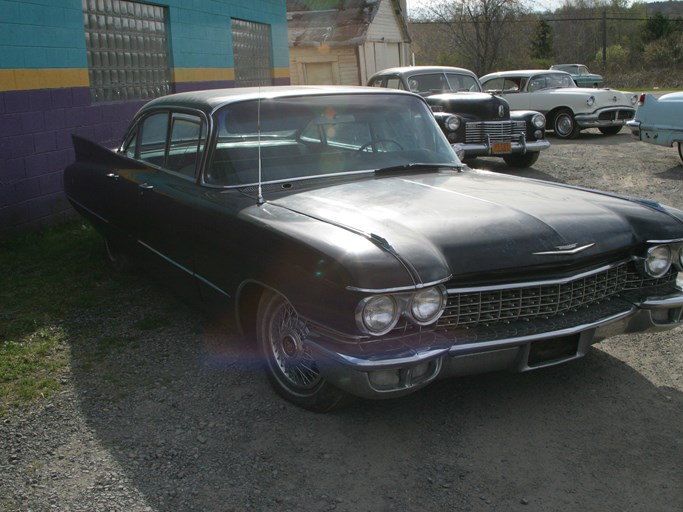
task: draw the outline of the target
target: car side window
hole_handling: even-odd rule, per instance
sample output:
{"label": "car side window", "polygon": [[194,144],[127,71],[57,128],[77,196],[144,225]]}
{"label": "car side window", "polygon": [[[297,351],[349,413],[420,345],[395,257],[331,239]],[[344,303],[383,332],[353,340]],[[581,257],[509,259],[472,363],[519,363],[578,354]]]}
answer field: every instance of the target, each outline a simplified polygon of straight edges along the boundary
{"label": "car side window", "polygon": [[136,158],[157,166],[163,166],[165,157],[166,137],[168,126],[169,112],[162,112],[146,116],[139,125],[139,132],[138,139],[139,146],[136,152]]}
{"label": "car side window", "polygon": [[483,86],[485,91],[490,92],[504,92],[504,87],[505,79],[501,78],[495,78],[486,82]]}
{"label": "car side window", "polygon": [[197,116],[179,113],[174,113],[171,120],[171,132],[169,146],[169,150],[165,166],[168,169],[190,177],[194,177],[205,142],[205,131],[201,119]]}
{"label": "car side window", "polygon": [[386,87],[389,88],[396,89],[405,90],[405,88],[402,82],[399,77],[388,77],[386,81]]}
{"label": "car side window", "polygon": [[133,133],[129,137],[124,147],[124,153],[128,156],[148,163],[152,165],[194,178],[206,141],[207,130],[205,124],[199,116],[183,113],[158,112],[150,115],[142,119]]}

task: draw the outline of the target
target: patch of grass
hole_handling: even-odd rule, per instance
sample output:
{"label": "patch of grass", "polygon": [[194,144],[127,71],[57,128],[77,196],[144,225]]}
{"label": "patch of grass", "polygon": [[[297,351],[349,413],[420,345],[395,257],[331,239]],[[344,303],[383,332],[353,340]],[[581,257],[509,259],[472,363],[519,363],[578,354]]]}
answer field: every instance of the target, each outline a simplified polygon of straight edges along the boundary
{"label": "patch of grass", "polygon": [[126,289],[135,288],[131,276],[112,273],[105,256],[101,238],[92,228],[80,222],[73,222],[36,233],[20,236],[0,243],[0,371],[0,416],[5,415],[12,407],[28,405],[41,398],[48,397],[60,387],[60,381],[69,370],[70,351],[68,327],[64,320],[75,313],[86,314],[95,307],[99,311],[110,308]]}

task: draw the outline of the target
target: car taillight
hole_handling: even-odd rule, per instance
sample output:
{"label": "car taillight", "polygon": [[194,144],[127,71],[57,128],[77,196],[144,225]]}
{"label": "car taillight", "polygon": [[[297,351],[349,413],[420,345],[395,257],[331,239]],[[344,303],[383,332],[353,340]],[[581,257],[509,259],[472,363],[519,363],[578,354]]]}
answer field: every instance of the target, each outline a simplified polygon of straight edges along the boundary
{"label": "car taillight", "polygon": [[642,106],[644,104],[645,100],[645,93],[641,93],[638,99],[638,106]]}

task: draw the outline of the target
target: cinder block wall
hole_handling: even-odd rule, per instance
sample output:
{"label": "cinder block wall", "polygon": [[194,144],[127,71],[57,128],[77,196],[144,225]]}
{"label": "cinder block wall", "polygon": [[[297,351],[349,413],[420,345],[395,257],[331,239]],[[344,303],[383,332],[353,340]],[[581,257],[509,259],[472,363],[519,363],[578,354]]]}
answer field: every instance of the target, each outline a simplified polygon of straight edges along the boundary
{"label": "cinder block wall", "polygon": [[[62,182],[63,170],[73,158],[71,135],[77,134],[111,148],[118,145],[130,120],[144,101],[92,102],[90,90],[82,0],[0,0],[0,238],[63,221],[74,214],[64,196]],[[166,7],[171,61],[172,92],[234,86],[233,58],[230,31],[231,17],[269,24],[271,28],[274,84],[289,84],[286,12],[286,3],[278,0],[256,0],[248,3],[237,0],[170,0],[153,4]]]}

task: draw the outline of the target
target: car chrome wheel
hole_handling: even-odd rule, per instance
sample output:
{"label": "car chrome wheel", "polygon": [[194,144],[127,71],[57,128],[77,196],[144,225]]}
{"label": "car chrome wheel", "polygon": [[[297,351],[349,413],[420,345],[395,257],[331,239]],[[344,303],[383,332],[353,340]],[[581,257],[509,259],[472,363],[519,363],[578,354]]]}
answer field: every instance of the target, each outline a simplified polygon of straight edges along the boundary
{"label": "car chrome wheel", "polygon": [[265,360],[265,370],[271,384],[279,395],[298,406],[317,412],[325,412],[342,406],[351,400],[351,396],[328,383],[322,376],[315,360],[305,344],[305,340],[308,334],[308,328],[291,304],[282,296],[273,292],[266,291],[260,301],[257,314],[257,342]]}
{"label": "car chrome wheel", "polygon": [[573,113],[568,109],[561,109],[554,117],[553,127],[556,137],[569,139],[574,138],[578,135],[579,130],[576,124]]}

